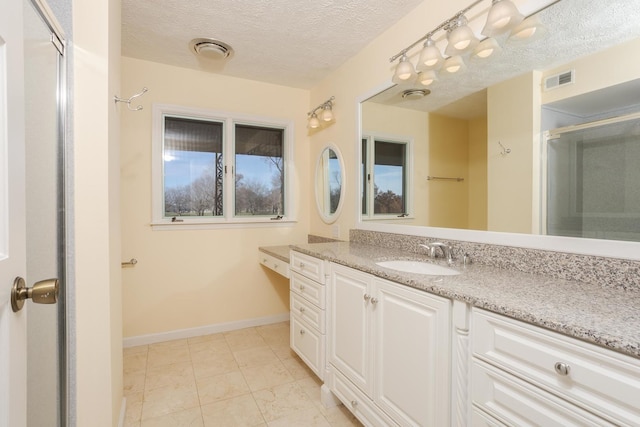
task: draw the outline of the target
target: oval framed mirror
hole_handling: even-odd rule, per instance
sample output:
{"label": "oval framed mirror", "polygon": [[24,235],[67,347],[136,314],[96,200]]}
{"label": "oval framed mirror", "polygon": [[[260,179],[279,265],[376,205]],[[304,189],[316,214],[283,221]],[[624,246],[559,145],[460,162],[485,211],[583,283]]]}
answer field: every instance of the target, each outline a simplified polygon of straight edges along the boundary
{"label": "oval framed mirror", "polygon": [[319,214],[323,221],[328,224],[335,222],[339,216],[345,197],[345,169],[342,155],[337,147],[333,144],[328,144],[321,152],[316,162],[315,181],[316,206]]}

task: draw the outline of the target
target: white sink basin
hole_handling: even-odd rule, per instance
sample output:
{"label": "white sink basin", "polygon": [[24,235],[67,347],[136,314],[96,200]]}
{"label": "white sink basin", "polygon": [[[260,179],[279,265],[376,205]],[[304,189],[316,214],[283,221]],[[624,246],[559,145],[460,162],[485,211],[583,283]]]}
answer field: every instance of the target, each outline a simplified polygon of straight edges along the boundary
{"label": "white sink basin", "polygon": [[430,263],[426,262],[416,261],[394,260],[392,261],[385,261],[376,263],[378,266],[405,272],[429,275],[459,275],[461,272],[454,269]]}

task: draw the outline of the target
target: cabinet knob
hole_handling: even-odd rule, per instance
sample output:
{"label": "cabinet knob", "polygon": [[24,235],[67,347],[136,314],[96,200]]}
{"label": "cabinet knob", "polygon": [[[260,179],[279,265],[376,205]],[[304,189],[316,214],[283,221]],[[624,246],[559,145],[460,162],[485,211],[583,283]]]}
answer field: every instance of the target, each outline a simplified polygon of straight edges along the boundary
{"label": "cabinet knob", "polygon": [[301,262],[300,263],[299,265],[301,269],[304,269],[305,267],[305,263]]}
{"label": "cabinet knob", "polygon": [[371,298],[371,302],[372,304],[376,304],[380,301],[376,298]]}
{"label": "cabinet knob", "polygon": [[561,362],[556,362],[554,366],[556,373],[562,376],[566,376],[569,375],[570,371],[570,367],[568,364]]}
{"label": "cabinet knob", "polygon": [[304,285],[300,285],[299,287],[300,291],[302,291],[306,288],[305,287]]}
{"label": "cabinet knob", "polygon": [[305,334],[305,330],[304,329],[300,329],[300,335],[304,335]]}
{"label": "cabinet knob", "polygon": [[371,297],[369,294],[364,294],[364,296],[363,297],[365,301],[369,301]]}
{"label": "cabinet knob", "polygon": [[355,400],[353,400],[350,402],[353,407],[356,407],[358,404],[359,403]]}
{"label": "cabinet knob", "polygon": [[300,313],[304,313],[305,311],[305,307],[300,307],[299,309]]}
{"label": "cabinet knob", "polygon": [[263,258],[263,263],[266,263],[267,262],[267,258]]}

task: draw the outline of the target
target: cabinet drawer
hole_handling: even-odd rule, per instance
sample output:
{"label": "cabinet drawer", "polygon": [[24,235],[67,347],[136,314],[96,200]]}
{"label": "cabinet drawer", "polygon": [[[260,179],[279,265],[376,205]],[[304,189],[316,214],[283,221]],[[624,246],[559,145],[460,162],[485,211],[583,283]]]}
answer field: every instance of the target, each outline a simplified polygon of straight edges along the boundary
{"label": "cabinet drawer", "polygon": [[333,385],[331,389],[335,396],[342,401],[346,408],[350,410],[365,426],[397,426],[398,424],[394,422],[388,417],[375,407],[374,403],[360,390],[337,370],[332,367],[332,373]]}
{"label": "cabinet drawer", "polygon": [[290,269],[319,283],[324,284],[325,282],[324,261],[295,251],[290,251]]}
{"label": "cabinet drawer", "polygon": [[290,346],[319,378],[323,380],[324,368],[325,343],[326,339],[324,335],[319,333],[294,314],[290,320]]}
{"label": "cabinet drawer", "polygon": [[312,327],[322,334],[326,333],[325,325],[326,321],[325,310],[319,308],[302,297],[295,293],[291,293],[290,300],[290,304],[291,314],[301,318]]}
{"label": "cabinet drawer", "polygon": [[[545,392],[513,376],[506,374],[491,366],[476,361],[472,367],[472,393],[473,405],[480,408],[507,425],[528,426],[563,427],[576,426],[594,426],[613,425],[551,394]],[[484,425],[492,425],[488,423]]]}
{"label": "cabinet drawer", "polygon": [[325,307],[325,286],[294,272],[290,278],[290,287],[291,291],[296,293],[323,310]]}
{"label": "cabinet drawer", "polygon": [[266,267],[287,278],[289,278],[289,264],[286,262],[276,258],[261,251],[260,250],[258,256],[259,258],[259,262]]}
{"label": "cabinet drawer", "polygon": [[[640,360],[627,356],[553,332],[531,325],[481,310],[474,310],[473,317],[472,347],[474,356],[501,368],[592,412],[617,424],[640,425]],[[558,362],[569,369],[565,375],[555,371]],[[562,372],[562,366],[557,367]]]}
{"label": "cabinet drawer", "polygon": [[495,419],[482,411],[474,407],[472,413],[471,418],[472,420],[471,425],[474,427],[504,427],[505,425],[499,422]]}

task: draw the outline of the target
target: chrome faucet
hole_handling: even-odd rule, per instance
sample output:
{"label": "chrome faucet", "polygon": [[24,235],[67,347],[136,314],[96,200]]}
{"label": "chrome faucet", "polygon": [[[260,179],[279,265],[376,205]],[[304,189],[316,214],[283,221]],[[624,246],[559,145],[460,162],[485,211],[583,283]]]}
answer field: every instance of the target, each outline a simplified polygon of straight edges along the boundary
{"label": "chrome faucet", "polygon": [[451,245],[440,242],[434,242],[426,244],[419,244],[428,250],[428,255],[431,257],[436,257],[436,248],[440,248],[444,258],[446,259],[449,264],[453,263],[453,249]]}

